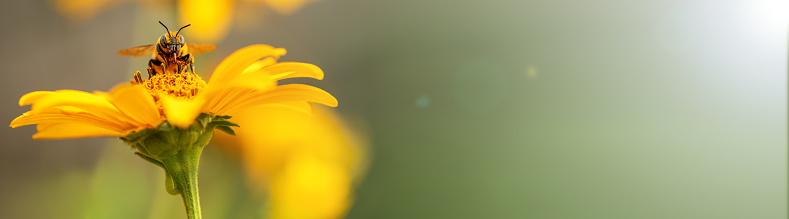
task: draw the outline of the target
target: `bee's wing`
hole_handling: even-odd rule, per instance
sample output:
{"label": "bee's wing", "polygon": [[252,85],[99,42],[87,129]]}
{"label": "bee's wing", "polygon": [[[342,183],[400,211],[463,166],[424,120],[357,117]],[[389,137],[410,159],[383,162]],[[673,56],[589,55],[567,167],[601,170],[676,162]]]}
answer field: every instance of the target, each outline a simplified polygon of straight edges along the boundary
{"label": "bee's wing", "polygon": [[125,56],[133,56],[137,57],[141,56],[150,55],[154,52],[155,45],[153,44],[148,44],[150,45],[146,45],[129,48],[118,51],[118,55]]}
{"label": "bee's wing", "polygon": [[193,55],[198,55],[202,53],[212,51],[216,49],[216,45],[206,44],[195,44],[187,43],[187,47],[190,54],[191,53]]}

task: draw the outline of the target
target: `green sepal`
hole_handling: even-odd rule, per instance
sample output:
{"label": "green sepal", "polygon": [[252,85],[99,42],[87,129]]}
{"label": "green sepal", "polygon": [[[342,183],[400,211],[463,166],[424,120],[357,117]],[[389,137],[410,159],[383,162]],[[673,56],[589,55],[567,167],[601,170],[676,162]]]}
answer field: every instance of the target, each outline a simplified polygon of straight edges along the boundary
{"label": "green sepal", "polygon": [[188,166],[188,164],[179,164],[171,162],[185,162],[181,159],[174,158],[185,156],[190,157],[195,156],[193,160],[198,161],[200,152],[210,142],[216,125],[211,122],[219,122],[220,125],[228,125],[233,124],[228,122],[215,121],[214,116],[203,113],[196,118],[194,123],[190,127],[183,129],[176,127],[165,121],[161,123],[156,127],[135,132],[120,138],[122,140],[137,150],[136,154],[145,160],[164,169],[165,173],[165,187],[168,193],[172,195],[184,194],[182,190],[175,181],[172,170],[168,169],[167,166]]}
{"label": "green sepal", "polygon": [[135,153],[145,160],[164,169],[165,173],[165,187],[167,192],[172,195],[181,195],[187,210],[187,217],[192,218],[200,218],[200,212],[199,195],[197,187],[197,169],[202,149],[210,142],[215,128],[232,135],[236,135],[231,126],[239,127],[234,123],[227,121],[231,116],[217,116],[203,113],[198,116],[190,127],[183,129],[172,125],[165,120],[156,127],[135,132],[120,138],[133,148],[139,151]]}
{"label": "green sepal", "polygon": [[145,129],[145,130],[134,132],[126,136],[122,137],[119,138],[130,145],[135,145],[137,144],[144,139],[155,132],[155,130],[149,129]]}
{"label": "green sepal", "polygon": [[172,131],[177,128],[171,125],[166,121],[161,123],[160,124],[157,128],[159,130],[157,131],[168,132]]}
{"label": "green sepal", "polygon": [[211,115],[204,113],[202,113],[196,118],[197,124],[199,124],[201,128],[207,128],[210,122],[211,122],[213,118]]}
{"label": "green sepal", "polygon": [[218,126],[215,128],[226,133],[230,135],[236,136],[234,135],[236,135],[235,131],[231,128],[227,126]]}
{"label": "green sepal", "polygon": [[214,117],[217,120],[227,120],[231,118],[232,118],[232,116],[226,115],[218,115]]}
{"label": "green sepal", "polygon": [[209,124],[212,125],[219,127],[220,126],[228,126],[239,127],[239,125],[235,123],[228,121],[224,120],[220,120],[218,121],[214,121]]}

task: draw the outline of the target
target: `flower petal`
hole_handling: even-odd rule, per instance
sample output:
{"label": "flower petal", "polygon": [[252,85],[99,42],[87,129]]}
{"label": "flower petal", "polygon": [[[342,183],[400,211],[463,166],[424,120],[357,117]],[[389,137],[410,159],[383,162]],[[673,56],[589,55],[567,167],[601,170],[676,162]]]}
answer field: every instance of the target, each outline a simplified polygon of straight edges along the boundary
{"label": "flower petal", "polygon": [[29,105],[34,103],[38,100],[44,97],[52,94],[56,92],[50,91],[35,91],[30,93],[29,93],[22,96],[19,101],[19,105],[22,106]]}
{"label": "flower petal", "polygon": [[53,108],[49,110],[41,112],[27,112],[11,121],[10,127],[14,128],[26,125],[50,123],[74,123],[94,126],[119,132],[123,132],[131,127],[125,127],[81,110],[80,109],[72,108],[79,111],[72,111],[67,109]]}
{"label": "flower petal", "polygon": [[312,115],[312,107],[310,103],[305,101],[297,101],[295,102],[284,102],[273,104],[268,104],[265,106],[276,107],[280,107],[296,111],[308,115]]}
{"label": "flower petal", "polygon": [[318,103],[332,107],[336,107],[338,103],[337,99],[327,92],[321,89],[309,85],[299,84],[289,84],[278,86],[274,89],[262,95],[258,101],[261,101],[258,103],[276,103],[298,101],[305,101]]}
{"label": "flower petal", "polygon": [[117,111],[113,105],[98,95],[86,92],[73,90],[58,90],[60,91],[48,92],[33,92],[20,98],[20,103],[25,104],[33,104],[30,111],[36,111],[44,109],[47,109],[58,106],[73,106],[85,109],[89,111]]}
{"label": "flower petal", "polygon": [[163,106],[164,112],[166,116],[167,121],[171,124],[183,129],[185,129],[192,125],[196,117],[201,113],[201,109],[205,101],[201,98],[196,98],[192,100],[187,100],[173,97],[165,95],[163,95],[160,100]]}
{"label": "flower petal", "polygon": [[277,59],[269,57],[270,58],[265,58],[261,60],[257,61],[246,68],[242,74],[242,75],[251,72],[255,72],[265,67],[275,64],[277,61]]}
{"label": "flower petal", "polygon": [[304,77],[314,78],[320,80],[322,80],[324,76],[324,72],[318,67],[312,64],[307,63],[291,62],[283,62],[262,68],[259,72],[271,75],[276,80],[280,80],[289,78]]}
{"label": "flower petal", "polygon": [[285,54],[286,50],[282,48],[275,48],[268,45],[263,45],[260,44],[256,45],[251,45],[238,50],[223,60],[213,73],[209,82],[208,81],[207,90],[234,79],[240,75],[249,67],[260,59],[267,57],[277,58]]}
{"label": "flower petal", "polygon": [[38,133],[33,135],[33,139],[58,139],[73,138],[96,137],[103,137],[107,136],[112,137],[119,137],[125,135],[123,133],[90,125],[75,123],[44,123],[37,126]]}
{"label": "flower petal", "polygon": [[164,120],[160,117],[158,108],[152,97],[143,87],[130,85],[131,84],[125,84],[114,87],[110,92],[110,100],[119,110],[133,119],[142,123],[148,127],[155,127]]}
{"label": "flower petal", "polygon": [[329,93],[318,88],[312,86],[301,84],[290,84],[278,86],[270,91],[263,93],[252,93],[235,98],[241,101],[234,102],[233,105],[226,108],[223,108],[222,113],[231,115],[237,112],[262,105],[301,102],[314,102],[333,107],[337,106],[337,100]]}
{"label": "flower petal", "polygon": [[256,74],[246,74],[239,76],[235,79],[225,84],[219,85],[219,87],[206,91],[202,96],[207,100],[207,104],[203,107],[202,111],[214,113],[221,115],[228,115],[226,114],[222,114],[222,109],[231,107],[239,102],[244,101],[246,96],[252,94],[252,96],[257,95],[251,93],[260,93],[257,91],[265,91],[275,89],[276,85],[276,81],[270,76],[266,74]]}
{"label": "flower petal", "polygon": [[276,85],[276,80],[268,74],[245,74],[237,77],[233,80],[224,85],[220,85],[220,86],[240,88],[246,88],[254,90],[268,90],[274,88]]}
{"label": "flower petal", "polygon": [[131,128],[140,124],[122,113],[113,105],[107,100],[100,95],[74,90],[60,90],[52,92],[33,92],[23,96],[20,100],[20,104],[32,104],[31,111],[32,114],[47,112],[52,112],[51,110],[55,108],[72,107],[80,109],[87,113],[103,118],[120,127]]}

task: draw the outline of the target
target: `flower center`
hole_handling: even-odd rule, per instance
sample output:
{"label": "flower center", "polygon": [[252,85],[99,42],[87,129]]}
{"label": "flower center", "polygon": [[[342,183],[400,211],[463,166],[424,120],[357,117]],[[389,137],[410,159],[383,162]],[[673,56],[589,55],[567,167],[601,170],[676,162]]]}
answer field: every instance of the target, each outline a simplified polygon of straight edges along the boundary
{"label": "flower center", "polygon": [[186,72],[182,74],[172,74],[168,73],[164,74],[159,74],[149,77],[149,80],[142,81],[139,72],[135,76],[136,82],[132,81],[133,84],[142,85],[154,99],[159,108],[160,114],[164,116],[162,103],[159,101],[161,96],[166,95],[182,99],[192,99],[206,86],[206,82],[198,75],[190,72]]}
{"label": "flower center", "polygon": [[205,87],[206,83],[201,77],[191,72],[180,74],[158,74],[151,77],[142,84],[154,98],[158,102],[161,95],[169,95],[169,96],[187,99],[191,99],[195,96]]}

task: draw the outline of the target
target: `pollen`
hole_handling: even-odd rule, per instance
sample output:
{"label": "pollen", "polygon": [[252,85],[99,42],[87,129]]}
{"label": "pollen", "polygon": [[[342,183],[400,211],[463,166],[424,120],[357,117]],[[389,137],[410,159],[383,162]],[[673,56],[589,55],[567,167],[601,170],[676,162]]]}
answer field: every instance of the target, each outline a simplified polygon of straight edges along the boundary
{"label": "pollen", "polygon": [[199,76],[191,72],[187,72],[182,74],[158,74],[153,76],[144,82],[143,85],[154,98],[157,102],[161,95],[169,95],[169,96],[187,99],[191,99],[195,96],[206,86],[206,82]]}
{"label": "pollen", "polygon": [[[153,75],[147,80],[132,81],[132,84],[142,85],[154,99],[161,111],[163,107],[159,100],[161,99],[162,95],[167,95],[173,97],[185,99],[192,99],[206,86],[206,82],[198,75],[191,72],[187,72],[180,74],[174,74],[170,73]],[[139,77],[135,76],[135,80]]]}

